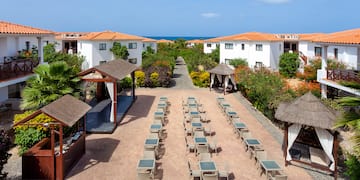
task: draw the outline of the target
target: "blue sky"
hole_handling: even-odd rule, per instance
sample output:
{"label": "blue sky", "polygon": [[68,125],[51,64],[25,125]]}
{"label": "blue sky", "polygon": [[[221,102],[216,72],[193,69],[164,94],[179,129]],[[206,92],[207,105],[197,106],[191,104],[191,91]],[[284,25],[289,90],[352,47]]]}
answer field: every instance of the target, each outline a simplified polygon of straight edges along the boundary
{"label": "blue sky", "polygon": [[290,33],[333,32],[347,29],[360,28],[360,19],[359,13],[360,1],[356,0],[234,0],[102,0],[98,1],[86,0],[5,0],[1,5],[0,20],[12,22],[61,32],[66,31],[87,32],[108,30],[144,36],[220,36],[253,31],[275,33]]}

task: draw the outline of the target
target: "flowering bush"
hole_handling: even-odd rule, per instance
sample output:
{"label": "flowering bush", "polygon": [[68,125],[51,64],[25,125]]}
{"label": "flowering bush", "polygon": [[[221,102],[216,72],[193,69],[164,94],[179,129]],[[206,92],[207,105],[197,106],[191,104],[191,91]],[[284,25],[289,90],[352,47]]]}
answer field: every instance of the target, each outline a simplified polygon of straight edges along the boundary
{"label": "flowering bush", "polygon": [[145,73],[142,71],[135,71],[136,86],[138,87],[142,87],[145,86]]}
{"label": "flowering bush", "polygon": [[[30,124],[48,123],[53,121],[53,119],[48,116],[44,114],[40,114],[27,122],[28,125],[24,125],[20,125],[15,127],[15,144],[19,145],[20,146],[19,153],[21,155],[25,152],[31,147],[38,142],[43,138],[47,136],[49,131],[49,128],[39,125],[29,125]],[[30,115],[34,111],[27,111],[22,114],[16,114],[14,118],[14,123],[15,123],[25,118]]]}
{"label": "flowering bush", "polygon": [[198,72],[194,71],[190,73],[190,76],[194,85],[200,87],[208,87],[210,83],[210,79],[209,81],[210,76],[209,72],[204,71]]}

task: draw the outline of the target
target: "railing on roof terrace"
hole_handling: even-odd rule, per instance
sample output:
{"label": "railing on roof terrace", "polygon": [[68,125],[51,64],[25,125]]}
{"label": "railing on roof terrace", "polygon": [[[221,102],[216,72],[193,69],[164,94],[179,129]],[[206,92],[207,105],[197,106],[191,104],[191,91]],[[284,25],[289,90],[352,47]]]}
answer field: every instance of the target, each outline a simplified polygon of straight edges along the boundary
{"label": "railing on roof terrace", "polygon": [[6,81],[12,79],[13,79],[27,75],[31,74],[33,73],[33,69],[39,64],[39,60],[40,58],[36,59],[19,59],[7,61],[0,63],[0,82],[2,81]]}
{"label": "railing on roof terrace", "polygon": [[331,70],[327,70],[327,79],[330,80],[336,81],[337,80],[354,81],[360,83],[359,71],[353,70],[347,70],[333,69]]}

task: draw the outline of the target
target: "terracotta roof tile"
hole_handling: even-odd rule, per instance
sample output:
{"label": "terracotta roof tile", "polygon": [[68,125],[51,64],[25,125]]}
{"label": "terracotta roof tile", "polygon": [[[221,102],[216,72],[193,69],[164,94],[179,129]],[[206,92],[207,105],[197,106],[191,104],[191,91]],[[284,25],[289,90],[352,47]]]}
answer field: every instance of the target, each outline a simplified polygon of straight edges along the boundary
{"label": "terracotta roof tile", "polygon": [[246,33],[233,35],[222,37],[220,37],[220,40],[223,41],[231,40],[236,41],[242,41],[240,40],[247,41],[281,41],[281,39],[276,37],[276,35],[274,34],[263,33],[257,32],[248,32]]}
{"label": "terracotta roof tile", "polygon": [[299,40],[310,41],[311,41],[319,37],[326,35],[325,33],[311,33],[307,34],[299,34]]}
{"label": "terracotta roof tile", "polygon": [[36,28],[28,26],[17,24],[12,23],[3,21],[0,21],[0,34],[54,34],[54,32],[47,30]]}
{"label": "terracotta roof tile", "polygon": [[157,40],[157,43],[173,43],[173,41],[164,39],[159,39],[161,40]]}
{"label": "terracotta roof tile", "polygon": [[192,39],[194,40],[190,40],[186,41],[186,43],[190,43],[199,44],[203,44],[204,42],[204,40],[198,39]]}
{"label": "terracotta roof tile", "polygon": [[348,44],[360,44],[360,28],[356,29],[355,29],[343,31],[333,33],[322,36],[314,39],[313,41],[318,42],[329,43]]}
{"label": "terracotta roof tile", "polygon": [[149,38],[145,38],[144,37],[143,42],[157,42],[157,40]]}
{"label": "terracotta roof tile", "polygon": [[213,38],[204,40],[204,43],[219,43],[220,39],[224,37],[215,37],[217,38]]}
{"label": "terracotta roof tile", "polygon": [[101,32],[93,32],[89,33],[86,35],[78,39],[83,40],[139,40],[141,41],[146,38],[143,37],[132,35],[121,33],[109,31],[105,31]]}

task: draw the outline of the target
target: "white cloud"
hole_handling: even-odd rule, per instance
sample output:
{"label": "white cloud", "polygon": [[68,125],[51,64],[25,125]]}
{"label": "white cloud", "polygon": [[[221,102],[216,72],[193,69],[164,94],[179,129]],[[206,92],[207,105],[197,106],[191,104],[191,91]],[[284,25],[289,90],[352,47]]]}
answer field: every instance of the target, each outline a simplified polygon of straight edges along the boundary
{"label": "white cloud", "polygon": [[292,0],[260,0],[260,1],[271,4],[281,4],[290,2]]}
{"label": "white cloud", "polygon": [[208,13],[202,13],[201,16],[205,18],[214,18],[220,16],[220,14],[211,12],[206,12]]}

